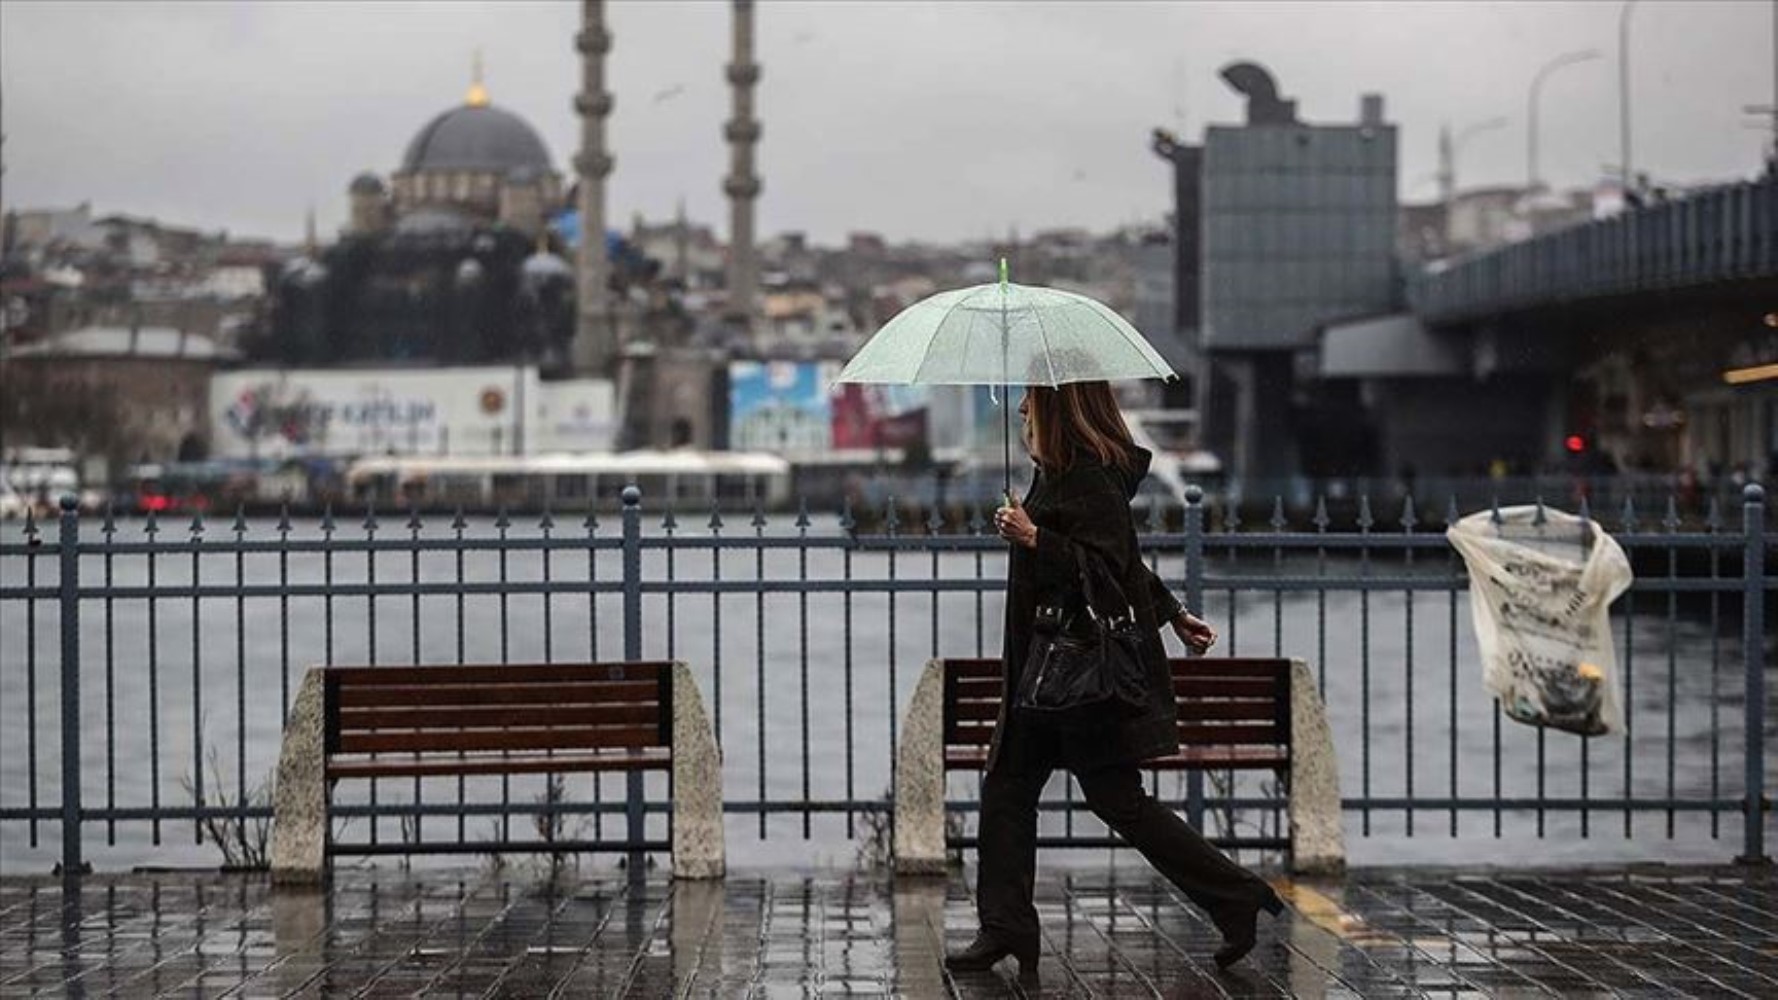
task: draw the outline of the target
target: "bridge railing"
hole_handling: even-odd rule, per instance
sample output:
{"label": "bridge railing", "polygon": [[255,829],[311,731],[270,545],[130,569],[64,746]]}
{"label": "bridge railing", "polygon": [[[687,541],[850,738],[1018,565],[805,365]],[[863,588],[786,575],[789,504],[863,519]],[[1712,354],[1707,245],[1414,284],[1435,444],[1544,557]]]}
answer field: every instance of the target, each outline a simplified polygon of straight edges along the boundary
{"label": "bridge railing", "polygon": [[1537,236],[1518,243],[1455,257],[1408,276],[1408,301],[1425,321],[1434,324],[1460,322],[1477,316],[1553,305],[1598,297],[1651,292],[1778,275],[1778,176],[1704,190]]}
{"label": "bridge railing", "polygon": [[[309,665],[573,661],[642,657],[686,660],[706,694],[722,745],[731,857],[790,864],[883,837],[899,724],[923,661],[934,656],[992,656],[1000,647],[1006,551],[979,507],[960,517],[887,505],[867,533],[850,513],[814,519],[645,510],[632,490],[619,513],[480,518],[363,512],[350,518],[170,521],[83,517],[69,502],[55,525],[7,524],[0,559],[0,845],[7,869],[202,863],[270,817],[262,783],[274,767],[292,691]],[[1184,509],[1149,509],[1141,543],[1163,580],[1222,630],[1218,654],[1303,657],[1319,677],[1338,749],[1349,834],[1391,856],[1475,857],[1475,845],[1584,852],[1600,839],[1684,838],[1684,849],[1719,859],[1729,837],[1748,858],[1766,854],[1768,666],[1764,610],[1778,588],[1762,490],[1750,485],[1742,501],[1686,517],[1675,503],[1598,512],[1643,572],[1612,612],[1630,733],[1591,740],[1507,722],[1480,685],[1464,569],[1440,530],[1459,510],[1360,504],[1292,526],[1280,501],[1259,525],[1230,505],[1213,515],[1193,492]],[[624,846],[667,835],[669,788],[652,775],[633,813],[625,777],[576,776],[564,785],[523,777],[386,779],[336,800],[335,817],[372,842],[435,841],[489,851],[552,836]],[[1151,788],[1228,842],[1277,824],[1281,791],[1262,774]],[[1106,836],[1065,782],[1045,802],[1050,835]],[[967,825],[978,787],[961,774],[951,782],[952,808]]]}

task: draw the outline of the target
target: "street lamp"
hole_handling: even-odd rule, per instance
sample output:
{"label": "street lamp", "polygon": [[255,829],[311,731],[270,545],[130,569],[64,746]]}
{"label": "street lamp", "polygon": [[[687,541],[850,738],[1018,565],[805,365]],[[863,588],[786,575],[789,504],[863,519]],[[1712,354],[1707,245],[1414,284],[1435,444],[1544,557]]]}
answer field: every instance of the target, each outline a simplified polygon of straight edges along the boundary
{"label": "street lamp", "polygon": [[1447,204],[1453,200],[1456,192],[1457,178],[1456,164],[1458,155],[1465,144],[1475,136],[1481,133],[1505,127],[1509,121],[1503,117],[1496,117],[1466,126],[1452,138],[1448,130],[1441,131],[1439,180],[1441,191],[1441,200]]}
{"label": "street lamp", "polygon": [[1534,76],[1529,89],[1528,102],[1528,129],[1527,152],[1528,171],[1527,182],[1528,189],[1534,191],[1540,188],[1538,152],[1538,117],[1539,97],[1543,83],[1553,73],[1565,67],[1600,58],[1600,52],[1590,49],[1565,53],[1549,61]]}

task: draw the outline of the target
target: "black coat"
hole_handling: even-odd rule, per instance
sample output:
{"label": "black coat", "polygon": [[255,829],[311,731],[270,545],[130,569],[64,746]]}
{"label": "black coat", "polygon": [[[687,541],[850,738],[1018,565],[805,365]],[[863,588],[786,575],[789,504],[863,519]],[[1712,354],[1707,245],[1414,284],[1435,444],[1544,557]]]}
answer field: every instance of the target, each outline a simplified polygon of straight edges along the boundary
{"label": "black coat", "polygon": [[[1091,456],[1079,458],[1067,469],[1047,477],[1040,468],[1023,506],[1039,532],[1036,549],[1014,546],[1010,557],[1003,650],[1003,699],[989,764],[1025,769],[1021,761],[1032,740],[1060,741],[1060,759],[1069,770],[1082,771],[1109,764],[1133,763],[1178,751],[1177,711],[1166,654],[1158,630],[1178,613],[1180,606],[1142,559],[1129,503],[1149,466],[1151,454],[1136,448],[1131,470],[1104,465]],[[1076,550],[1093,552],[1119,583],[1144,637],[1143,656],[1147,667],[1148,699],[1143,712],[1133,718],[1097,728],[1062,728],[1032,720],[1010,707],[1033,636],[1034,611],[1042,603],[1077,609],[1085,605],[1076,568]]]}

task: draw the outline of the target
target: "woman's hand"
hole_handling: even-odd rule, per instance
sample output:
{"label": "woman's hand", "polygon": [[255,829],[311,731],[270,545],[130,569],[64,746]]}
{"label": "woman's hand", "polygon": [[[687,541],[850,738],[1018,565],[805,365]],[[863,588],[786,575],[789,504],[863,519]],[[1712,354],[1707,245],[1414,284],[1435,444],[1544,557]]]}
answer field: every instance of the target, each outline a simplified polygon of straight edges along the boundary
{"label": "woman's hand", "polygon": [[995,524],[998,535],[1005,540],[1034,550],[1037,543],[1037,528],[1026,513],[1016,496],[1009,492],[1006,496],[1006,503],[995,511]]}
{"label": "woman's hand", "polygon": [[1181,609],[1171,622],[1174,631],[1183,644],[1195,654],[1202,655],[1217,641],[1217,633],[1213,627],[1187,610]]}

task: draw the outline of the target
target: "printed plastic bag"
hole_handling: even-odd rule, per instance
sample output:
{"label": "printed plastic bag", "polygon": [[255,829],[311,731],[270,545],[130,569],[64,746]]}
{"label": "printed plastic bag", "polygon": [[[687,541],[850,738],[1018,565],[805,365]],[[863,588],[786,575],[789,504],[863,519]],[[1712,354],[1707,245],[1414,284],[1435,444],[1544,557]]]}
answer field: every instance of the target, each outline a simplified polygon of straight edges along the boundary
{"label": "printed plastic bag", "polygon": [[1473,620],[1484,670],[1484,684],[1511,718],[1590,736],[1622,732],[1624,726],[1608,612],[1609,605],[1631,585],[1633,574],[1622,548],[1593,521],[1546,508],[1525,506],[1500,509],[1498,522],[1490,510],[1468,516],[1447,528],[1447,538],[1465,560],[1470,577]]}

